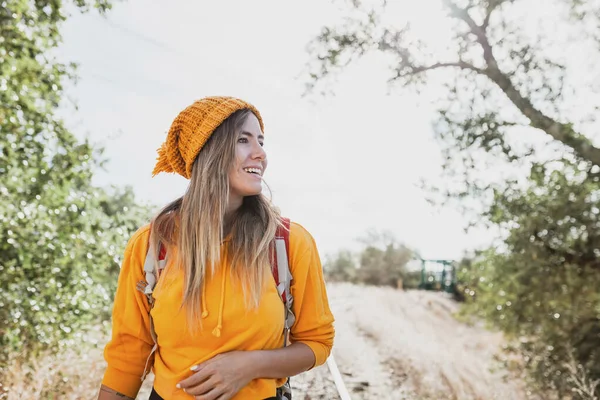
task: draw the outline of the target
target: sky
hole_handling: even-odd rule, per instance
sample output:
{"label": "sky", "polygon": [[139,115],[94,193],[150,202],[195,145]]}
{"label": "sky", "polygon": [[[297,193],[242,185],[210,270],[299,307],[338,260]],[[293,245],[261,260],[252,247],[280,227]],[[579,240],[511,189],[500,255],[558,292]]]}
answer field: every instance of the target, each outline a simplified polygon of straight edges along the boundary
{"label": "sky", "polygon": [[[139,201],[163,205],[183,194],[188,181],[176,175],[162,174],[151,178],[157,151],[178,112],[198,98],[215,95],[235,96],[248,101],[259,109],[265,122],[265,147],[270,163],[264,177],[271,190],[272,198],[283,214],[307,228],[315,238],[321,254],[332,254],[341,249],[358,250],[361,245],[357,240],[370,230],[389,231],[397,240],[419,251],[425,258],[456,259],[465,251],[490,243],[492,234],[484,231],[464,232],[467,220],[454,209],[435,207],[426,202],[426,193],[417,187],[422,178],[433,184],[441,179],[441,155],[431,128],[434,112],[432,101],[440,93],[428,92],[419,97],[402,89],[388,90],[386,83],[389,72],[386,64],[376,57],[358,63],[347,69],[332,86],[336,96],[302,96],[306,80],[305,67],[309,57],[306,46],[323,25],[338,22],[340,2],[313,0],[286,2],[272,0],[203,2],[187,0],[166,1],[129,0],[115,5],[107,16],[74,13],[63,27],[64,43],[58,52],[61,59],[79,63],[77,86],[68,88],[68,95],[78,103],[78,109],[66,112],[67,125],[77,134],[105,147],[106,169],[97,173],[94,181],[99,185],[132,186]],[[443,29],[444,21],[429,1],[415,2],[403,16],[416,23],[427,18]]]}

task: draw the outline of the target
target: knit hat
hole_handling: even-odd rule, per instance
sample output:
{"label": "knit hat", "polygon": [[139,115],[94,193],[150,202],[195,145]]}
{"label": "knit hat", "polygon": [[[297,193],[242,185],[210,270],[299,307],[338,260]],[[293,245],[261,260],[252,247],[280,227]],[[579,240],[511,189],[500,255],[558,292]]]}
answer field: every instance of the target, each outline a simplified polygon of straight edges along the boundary
{"label": "knit hat", "polygon": [[175,172],[188,179],[191,177],[192,166],[199,152],[217,127],[232,114],[238,110],[247,109],[253,112],[260,124],[260,128],[264,131],[263,121],[257,109],[252,105],[240,99],[232,97],[207,97],[196,101],[178,114],[170,128],[166,140],[158,150],[157,162],[152,174],[154,176],[161,172]]}

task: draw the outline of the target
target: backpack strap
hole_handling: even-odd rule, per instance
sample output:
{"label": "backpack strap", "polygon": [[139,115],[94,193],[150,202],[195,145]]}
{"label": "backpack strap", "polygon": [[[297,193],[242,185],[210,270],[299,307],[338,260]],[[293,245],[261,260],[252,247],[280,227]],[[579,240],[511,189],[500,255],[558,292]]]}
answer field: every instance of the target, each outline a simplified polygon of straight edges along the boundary
{"label": "backpack strap", "polygon": [[295,316],[292,311],[293,299],[291,292],[291,283],[293,278],[289,266],[289,244],[290,222],[289,218],[282,218],[282,226],[279,226],[276,232],[274,243],[275,249],[275,255],[272,261],[272,271],[279,294],[285,306],[285,333],[287,342],[287,334],[295,322]]}
{"label": "backpack strap", "polygon": [[[289,343],[289,336],[290,330],[295,322],[295,316],[292,309],[293,299],[291,292],[291,283],[293,279],[289,265],[289,247],[290,225],[290,219],[286,218],[281,218],[281,225],[277,229],[274,242],[275,252],[274,256],[271,261],[273,278],[274,277],[278,292],[285,306],[284,333],[284,342],[283,346],[286,347]],[[292,400],[292,390],[289,376],[285,383],[276,389],[276,398],[284,400]]]}
{"label": "backpack strap", "polygon": [[153,347],[149,355],[148,355],[141,380],[143,382],[149,371],[148,365],[153,355],[158,348],[157,341],[157,336],[154,327],[153,319],[150,313],[154,305],[154,298],[151,296],[160,276],[166,265],[166,247],[159,243],[160,248],[157,266],[155,265],[154,258],[155,251],[150,240],[144,265],[144,269],[146,282],[139,282],[137,288],[145,294],[148,300],[150,307],[149,317],[150,323],[150,333],[154,343]]}
{"label": "backpack strap", "polygon": [[155,265],[154,256],[155,252],[151,242],[150,241],[144,265],[144,268],[146,283],[141,291],[147,296],[149,304],[152,308],[154,301],[152,295],[153,291],[160,276],[166,265],[166,247],[159,243],[160,247],[158,261],[158,265]]}

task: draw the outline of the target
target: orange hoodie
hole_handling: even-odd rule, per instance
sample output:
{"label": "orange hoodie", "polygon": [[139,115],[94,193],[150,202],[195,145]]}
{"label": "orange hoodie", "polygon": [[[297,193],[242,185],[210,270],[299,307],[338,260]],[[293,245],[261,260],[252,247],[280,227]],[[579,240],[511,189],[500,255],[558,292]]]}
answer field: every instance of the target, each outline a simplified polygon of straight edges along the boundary
{"label": "orange hoodie", "polygon": [[[224,261],[214,274],[206,278],[204,295],[202,329],[191,335],[186,326],[185,310],[180,309],[183,291],[183,273],[181,269],[167,266],[154,291],[155,302],[152,313],[158,344],[152,368],[155,376],[154,387],[158,394],[165,399],[190,399],[194,398],[176,387],[177,383],[193,374],[189,368],[212,358],[218,354],[236,350],[264,350],[281,348],[283,344],[284,306],[279,296],[273,279],[267,284],[258,309],[249,311],[245,305],[242,292],[229,278],[229,266]],[[137,231],[128,242],[120,272],[113,310],[112,338],[105,348],[104,356],[108,364],[102,383],[115,390],[135,398],[140,387],[147,359],[154,344],[149,329],[149,306],[145,295],[136,289],[137,282],[145,280],[143,269],[149,238],[149,225]],[[293,278],[291,289],[296,322],[291,329],[291,341],[305,343],[313,350],[316,361],[315,366],[323,364],[330,353],[334,339],[333,317],[329,307],[319,256],[314,239],[301,225],[292,222],[290,231],[289,252],[290,268]],[[253,400],[269,398],[275,395],[276,388],[284,383],[284,379],[257,379],[248,384],[232,399],[239,400]],[[228,259],[223,248],[222,260]]]}

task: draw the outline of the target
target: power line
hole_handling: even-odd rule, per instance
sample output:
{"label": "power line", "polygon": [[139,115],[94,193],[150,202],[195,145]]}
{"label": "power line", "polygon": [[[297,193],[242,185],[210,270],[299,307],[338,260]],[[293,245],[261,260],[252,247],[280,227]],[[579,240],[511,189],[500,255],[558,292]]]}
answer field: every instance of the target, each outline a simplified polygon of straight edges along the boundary
{"label": "power line", "polygon": [[184,55],[180,51],[167,44],[160,41],[154,38],[148,36],[144,34],[131,29],[110,20],[106,18],[103,18],[106,24],[127,34],[140,40],[148,43],[157,47],[179,55]]}

